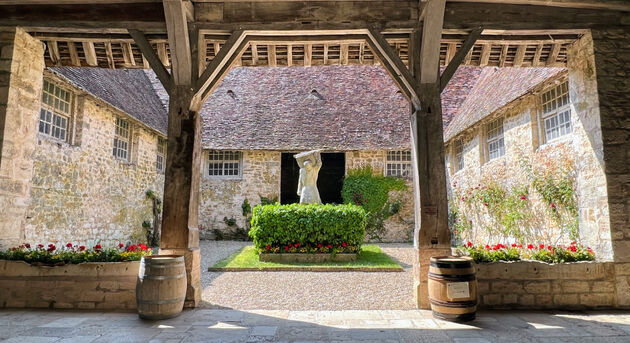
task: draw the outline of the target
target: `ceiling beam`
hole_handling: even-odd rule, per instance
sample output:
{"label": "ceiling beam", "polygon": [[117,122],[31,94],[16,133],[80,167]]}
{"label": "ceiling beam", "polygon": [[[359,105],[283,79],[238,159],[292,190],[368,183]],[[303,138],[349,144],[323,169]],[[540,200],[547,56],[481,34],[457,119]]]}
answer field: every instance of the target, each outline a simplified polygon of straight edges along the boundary
{"label": "ceiling beam", "polygon": [[171,74],[176,85],[187,85],[192,83],[192,60],[190,46],[189,33],[186,15],[186,9],[183,0],[163,0],[164,12],[166,23],[170,51],[171,65]]}
{"label": "ceiling beam", "polygon": [[480,29],[473,30],[463,44],[461,48],[457,51],[452,59],[448,64],[444,71],[440,77],[440,83],[441,91],[443,91],[457,69],[469,54],[475,44],[476,40],[481,36],[483,29],[479,28]]}
{"label": "ceiling beam", "polygon": [[531,5],[555,7],[588,9],[609,10],[626,11],[630,11],[630,2],[623,0],[452,0],[452,2],[462,2],[477,3],[481,2],[485,3],[506,4]]}
{"label": "ceiling beam", "polygon": [[420,58],[419,84],[436,83],[439,79],[439,63],[440,47],[446,0],[429,0],[426,6],[426,13],[423,25]]}

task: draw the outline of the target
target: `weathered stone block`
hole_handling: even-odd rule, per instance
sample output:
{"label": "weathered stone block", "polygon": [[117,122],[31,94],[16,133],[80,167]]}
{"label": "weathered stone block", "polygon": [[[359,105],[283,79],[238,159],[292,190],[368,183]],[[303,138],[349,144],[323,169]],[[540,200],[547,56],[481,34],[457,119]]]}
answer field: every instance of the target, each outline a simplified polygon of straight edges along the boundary
{"label": "weathered stone block", "polygon": [[580,303],[585,306],[594,308],[601,307],[613,307],[615,298],[614,293],[588,293],[586,294],[580,294]]}
{"label": "weathered stone block", "polygon": [[550,293],[551,289],[551,285],[550,282],[546,281],[528,281],[524,283],[524,288],[526,292],[535,294],[542,293]]}
{"label": "weathered stone block", "polygon": [[590,291],[590,287],[589,282],[585,281],[570,280],[566,281],[562,281],[562,292],[565,293],[586,293]]}
{"label": "weathered stone block", "polygon": [[557,294],[553,296],[553,301],[554,305],[561,307],[562,306],[576,306],[580,304],[579,295],[580,294]]}

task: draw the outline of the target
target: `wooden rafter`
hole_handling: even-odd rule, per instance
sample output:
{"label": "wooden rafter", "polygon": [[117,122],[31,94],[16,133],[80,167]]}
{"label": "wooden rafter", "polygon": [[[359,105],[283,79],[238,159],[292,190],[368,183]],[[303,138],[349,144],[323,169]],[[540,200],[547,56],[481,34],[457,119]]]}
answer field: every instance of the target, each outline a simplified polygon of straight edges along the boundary
{"label": "wooden rafter", "polygon": [[160,59],[151,46],[145,35],[141,32],[137,30],[129,30],[129,33],[133,38],[142,53],[164,87],[169,94],[172,92],[173,86],[174,84],[171,76]]}
{"label": "wooden rafter", "polygon": [[70,58],[70,62],[72,66],[81,66],[81,62],[79,58],[78,53],[76,46],[74,42],[68,42],[68,50]]}
{"label": "wooden rafter", "polygon": [[192,60],[190,46],[189,32],[187,22],[187,10],[184,1],[180,0],[163,0],[164,12],[170,50],[170,57],[172,60],[172,69],[171,71],[174,83],[177,85],[186,85],[191,83],[192,79]]}
{"label": "wooden rafter", "polygon": [[442,92],[454,74],[457,69],[464,60],[469,54],[476,41],[481,35],[483,29],[477,29],[472,31],[460,49],[454,54],[453,58],[449,62],[447,66],[444,71],[440,77],[440,84],[441,90]]}

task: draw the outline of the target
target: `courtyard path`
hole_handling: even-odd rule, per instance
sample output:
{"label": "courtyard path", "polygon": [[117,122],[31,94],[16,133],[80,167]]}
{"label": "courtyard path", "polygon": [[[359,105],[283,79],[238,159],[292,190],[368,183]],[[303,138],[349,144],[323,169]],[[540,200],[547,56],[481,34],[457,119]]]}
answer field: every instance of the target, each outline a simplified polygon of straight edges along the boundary
{"label": "courtyard path", "polygon": [[523,312],[480,312],[477,320],[468,324],[457,324],[433,319],[429,311],[412,310],[402,311],[310,311],[220,310],[199,309],[185,311],[179,317],[160,321],[143,321],[134,313],[4,310],[0,310],[0,343],[75,343],[80,342],[103,343],[148,342],[152,343],[205,342],[227,343],[234,342],[276,342],[347,343],[351,342],[374,343],[424,342],[437,343],[544,342],[591,343],[630,343],[630,314],[626,312],[589,312],[567,313]]}
{"label": "courtyard path", "polygon": [[255,309],[262,310],[391,310],[414,309],[413,280],[412,268],[413,254],[413,244],[395,243],[379,244],[383,251],[391,256],[404,267],[404,272],[208,272],[206,268],[252,242],[214,241],[201,241],[203,301],[206,308],[229,308],[243,310]]}

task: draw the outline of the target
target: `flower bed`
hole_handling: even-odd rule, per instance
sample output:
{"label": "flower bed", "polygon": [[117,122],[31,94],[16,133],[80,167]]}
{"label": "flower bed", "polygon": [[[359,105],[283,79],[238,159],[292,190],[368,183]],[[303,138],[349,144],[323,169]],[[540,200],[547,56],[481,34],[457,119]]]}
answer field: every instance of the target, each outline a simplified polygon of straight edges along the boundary
{"label": "flower bed", "polygon": [[62,250],[51,244],[47,246],[24,244],[0,253],[0,308],[47,308],[131,310],[135,309],[135,286],[141,257],[151,253],[150,249],[143,245],[120,245],[115,248],[106,248],[96,245],[90,249],[83,246],[68,243]]}
{"label": "flower bed", "polygon": [[532,244],[526,244],[526,245],[514,243],[507,245],[501,243],[492,245],[480,245],[476,246],[469,242],[462,246],[456,248],[457,254],[463,256],[470,256],[477,263],[506,261],[532,260],[550,263],[561,263],[585,261],[592,261],[596,258],[593,250],[589,247],[585,247],[574,241],[568,246],[559,245],[555,246],[540,244],[536,245]]}
{"label": "flower bed", "polygon": [[306,205],[296,204],[286,205],[275,204],[271,205],[258,206],[254,209],[250,234],[253,239],[256,250],[261,254],[332,254],[357,253],[365,238],[366,213],[361,207],[353,205]]}

